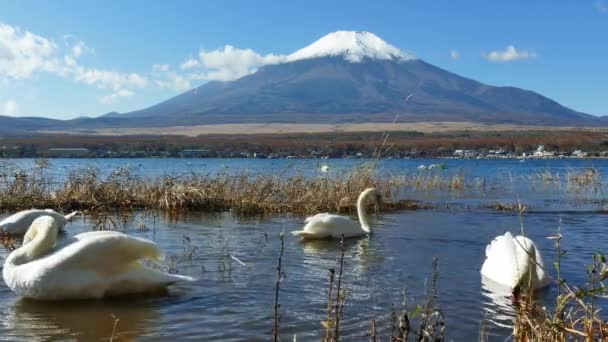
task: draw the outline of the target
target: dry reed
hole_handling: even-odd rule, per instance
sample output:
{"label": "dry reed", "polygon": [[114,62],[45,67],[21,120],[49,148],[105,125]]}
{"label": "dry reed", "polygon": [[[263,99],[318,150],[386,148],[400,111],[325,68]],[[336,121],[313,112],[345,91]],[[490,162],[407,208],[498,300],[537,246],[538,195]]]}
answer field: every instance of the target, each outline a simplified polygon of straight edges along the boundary
{"label": "dry reed", "polygon": [[279,334],[280,315],[279,311],[280,307],[279,299],[280,285],[281,282],[284,277],[284,273],[282,267],[282,262],[284,251],[284,234],[282,231],[279,236],[281,242],[280,247],[280,252],[278,260],[277,271],[277,279],[275,287],[274,310],[274,316],[273,337],[273,341],[276,342],[280,341]]}
{"label": "dry reed", "polygon": [[290,177],[279,175],[222,174],[214,175],[196,174],[150,179],[139,176],[130,168],[118,168],[105,178],[96,169],[80,169],[71,171],[62,183],[43,175],[37,169],[31,172],[16,170],[10,173],[0,173],[0,210],[16,210],[34,207],[53,208],[65,211],[75,209],[94,212],[141,209],[158,209],[173,213],[177,213],[189,210],[208,211],[230,211],[240,215],[254,215],[268,213],[283,213],[306,214],[322,212],[352,213],[356,211],[355,202],[360,192],[369,187],[376,187],[383,196],[384,202],[383,210],[406,209],[418,209],[426,206],[413,201],[397,200],[391,201],[392,195],[398,193],[400,188],[409,184],[406,180],[398,177],[376,178],[372,167],[364,166],[336,178],[310,178],[300,174]]}
{"label": "dry reed", "polygon": [[558,276],[557,280],[559,292],[555,299],[555,307],[551,310],[534,302],[534,292],[524,293],[518,301],[513,336],[516,341],[551,341],[562,342],[575,340],[586,341],[608,340],[608,324],[600,315],[600,310],[597,306],[596,302],[598,298],[606,298],[608,291],[603,282],[608,278],[608,269],[604,255],[600,253],[593,254],[593,263],[587,269],[588,280],[584,287],[578,287],[568,284],[564,279],[560,278],[559,270],[562,256],[566,253],[559,248],[561,236],[559,233],[555,238],[558,251],[558,260],[555,264],[558,271]]}

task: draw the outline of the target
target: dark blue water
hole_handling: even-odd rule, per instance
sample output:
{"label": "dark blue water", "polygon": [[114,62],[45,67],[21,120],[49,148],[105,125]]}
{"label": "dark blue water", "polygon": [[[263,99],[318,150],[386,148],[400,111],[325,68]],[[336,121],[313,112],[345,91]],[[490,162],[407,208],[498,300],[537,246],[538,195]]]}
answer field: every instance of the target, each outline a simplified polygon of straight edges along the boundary
{"label": "dark blue water", "polygon": [[[595,166],[603,176],[608,165],[604,160],[530,160],[523,163],[506,160],[384,160],[379,168],[384,174],[418,173],[417,165],[446,162],[448,169],[434,172],[463,173],[471,178],[485,177],[497,190],[472,190],[465,193],[421,192],[412,194],[438,204],[435,209],[389,213],[376,218],[375,233],[372,237],[346,241],[344,285],[348,294],[342,336],[349,341],[366,341],[371,319],[376,319],[378,332],[386,339],[391,305],[399,307],[406,289],[408,307],[423,303],[430,283],[432,257],[439,259],[438,301],[446,319],[448,339],[458,341],[476,340],[482,325],[492,340],[502,341],[509,336],[513,313],[509,298],[489,296],[483,286],[479,272],[487,243],[507,230],[517,234],[520,230],[521,219],[515,212],[491,210],[485,204],[499,198],[531,204],[523,219],[526,234],[537,243],[553,277],[555,273],[551,265],[556,255],[552,240],[546,239],[559,229],[564,236],[562,248],[568,251],[561,268],[562,275],[569,283],[583,285],[586,280],[585,265],[590,264],[593,251],[606,251],[608,216],[601,213],[603,193],[576,193],[557,185],[524,182],[530,174],[547,171],[561,176]],[[166,268],[199,278],[195,284],[174,288],[170,297],[57,304],[29,302],[19,299],[4,286],[0,286],[0,340],[71,340],[92,341],[107,340],[112,333],[116,316],[118,336],[126,339],[164,341],[168,339],[183,340],[259,341],[271,339],[272,334],[274,289],[279,248],[279,232],[300,229],[304,218],[287,215],[241,219],[228,214],[190,213],[176,219],[139,213],[119,224],[120,230],[157,241],[167,253]],[[284,270],[286,277],[280,286],[282,340],[318,341],[324,332],[320,322],[325,318],[328,269],[336,266],[339,250],[337,242],[302,244],[287,233],[285,243]],[[195,170],[209,172],[276,172],[294,166],[313,176],[327,176],[314,168],[320,163],[328,163],[331,173],[352,168],[359,160],[299,160],[125,159],[121,160],[91,160],[92,165],[108,171],[129,162],[148,176]],[[78,219],[68,227],[71,234],[93,229],[97,221],[90,217]],[[54,172],[62,172],[89,160],[51,160]],[[553,286],[539,296],[549,307],[557,289]],[[247,265],[240,264],[229,256],[234,256]],[[23,166],[32,161],[18,160]],[[8,255],[3,249],[0,256]]]}

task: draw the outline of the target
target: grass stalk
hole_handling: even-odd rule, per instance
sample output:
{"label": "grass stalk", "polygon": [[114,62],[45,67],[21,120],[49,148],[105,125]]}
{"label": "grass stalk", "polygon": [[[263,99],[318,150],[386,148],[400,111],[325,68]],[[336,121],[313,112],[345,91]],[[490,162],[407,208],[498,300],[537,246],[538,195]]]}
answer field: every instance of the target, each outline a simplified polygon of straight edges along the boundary
{"label": "grass stalk", "polygon": [[280,251],[278,260],[277,271],[277,279],[275,287],[274,310],[274,316],[273,337],[273,341],[276,342],[280,341],[279,333],[280,315],[279,311],[280,307],[279,299],[280,285],[281,281],[283,277],[282,260],[284,252],[284,234],[282,231],[279,236],[280,240]]}

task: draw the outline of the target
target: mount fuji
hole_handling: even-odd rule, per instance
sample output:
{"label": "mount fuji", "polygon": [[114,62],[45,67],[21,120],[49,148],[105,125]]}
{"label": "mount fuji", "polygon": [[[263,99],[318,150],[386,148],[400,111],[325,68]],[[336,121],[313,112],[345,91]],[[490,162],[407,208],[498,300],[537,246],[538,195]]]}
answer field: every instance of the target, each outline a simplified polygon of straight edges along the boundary
{"label": "mount fuji", "polygon": [[150,126],[232,123],[273,122],[288,123],[324,123],[391,122],[398,113],[400,121],[466,121],[486,123],[499,123],[561,125],[580,125],[596,121],[596,117],[575,111],[534,92],[512,87],[494,87],[454,74],[425,62],[368,32],[338,31],[327,35],[308,46],[282,58],[277,64],[263,66],[254,73],[230,82],[213,81],[161,103],[139,111],[112,116],[116,118],[145,118]]}
{"label": "mount fuji", "polygon": [[232,81],[212,81],[148,108],[124,114],[112,113],[97,118],[50,122],[46,120],[43,127],[36,127],[36,120],[0,118],[3,128],[18,127],[32,129],[51,129],[55,126],[65,129],[88,129],[118,127],[160,127],[236,123],[347,123],[392,122],[397,114],[400,122],[431,121],[455,121],[494,124],[503,123],[530,125],[552,125],[579,126],[603,124],[607,120],[573,110],[535,92],[514,87],[496,87],[460,76],[432,65],[368,32],[338,31],[326,35],[310,45],[291,54],[277,57],[273,64],[263,66],[253,73]]}

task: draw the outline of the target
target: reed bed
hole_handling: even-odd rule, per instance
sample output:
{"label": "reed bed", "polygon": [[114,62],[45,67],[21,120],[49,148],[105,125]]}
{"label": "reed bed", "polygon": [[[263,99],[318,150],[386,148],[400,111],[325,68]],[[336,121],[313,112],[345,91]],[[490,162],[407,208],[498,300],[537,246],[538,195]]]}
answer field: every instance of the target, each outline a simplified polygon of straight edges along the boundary
{"label": "reed bed", "polygon": [[209,175],[196,173],[152,179],[141,177],[129,168],[119,168],[104,178],[97,169],[80,169],[71,171],[63,182],[58,182],[51,177],[47,177],[37,169],[27,172],[19,170],[8,173],[0,173],[0,210],[16,210],[37,207],[96,212],[112,210],[157,209],[175,213],[189,210],[206,211],[231,211],[237,214],[252,215],[268,213],[283,213],[306,214],[322,212],[356,213],[355,202],[360,192],[369,187],[376,187],[382,195],[384,204],[379,210],[415,209],[429,207],[420,203],[394,198],[400,188],[412,184],[413,180],[403,177],[377,178],[372,168],[363,166],[338,177],[305,177],[302,173],[289,177],[278,175],[253,175],[246,173]]}
{"label": "reed bed", "polygon": [[[164,211],[174,214],[191,210],[212,212],[231,211],[238,215],[256,215],[268,213],[292,213],[298,215],[312,214],[320,212],[333,212],[347,214],[356,212],[355,202],[360,192],[369,187],[376,187],[382,195],[381,211],[430,208],[430,204],[404,199],[409,192],[426,193],[452,193],[475,192],[486,193],[489,186],[485,178],[466,178],[463,172],[449,173],[439,170],[378,176],[375,163],[364,164],[350,171],[330,176],[305,176],[302,172],[288,176],[284,174],[251,174],[246,172],[232,173],[226,172],[215,174],[193,173],[153,178],[143,177],[131,168],[118,168],[106,175],[97,169],[85,168],[68,171],[67,176],[59,178],[50,174],[48,160],[38,160],[32,169],[27,170],[3,166],[0,160],[0,210],[18,210],[36,207],[63,210],[80,210],[92,212],[147,209]],[[568,194],[602,193],[604,185],[599,169],[593,168],[570,170],[562,175],[548,171],[537,172],[521,179],[521,183],[554,188]],[[490,207],[500,210],[517,210],[513,206],[493,203]]]}
{"label": "reed bed", "polygon": [[602,185],[600,173],[598,169],[594,168],[587,168],[581,171],[568,171],[566,176],[567,180],[567,187],[570,191],[579,192],[584,192],[588,191],[595,192],[601,190]]}

